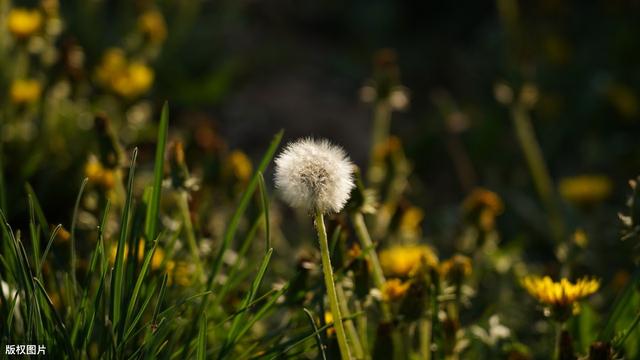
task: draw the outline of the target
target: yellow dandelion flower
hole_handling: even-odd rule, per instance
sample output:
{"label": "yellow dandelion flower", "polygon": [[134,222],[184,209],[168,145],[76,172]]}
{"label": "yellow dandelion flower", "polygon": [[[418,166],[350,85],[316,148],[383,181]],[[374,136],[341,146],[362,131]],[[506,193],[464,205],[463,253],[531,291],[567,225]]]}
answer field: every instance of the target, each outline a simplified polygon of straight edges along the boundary
{"label": "yellow dandelion flower", "polygon": [[577,302],[596,292],[600,286],[600,280],[584,277],[573,283],[564,277],[558,282],[553,281],[550,277],[529,276],[522,279],[522,286],[526,289],[529,294],[543,304],[551,307],[554,312],[554,315],[560,320],[565,322],[571,313],[577,313],[579,309]]}
{"label": "yellow dandelion flower", "polygon": [[228,157],[228,163],[231,171],[236,178],[242,181],[248,181],[252,173],[252,165],[251,161],[245,153],[241,151],[236,150],[231,152]]}
{"label": "yellow dandelion flower", "polygon": [[383,300],[388,301],[395,301],[400,299],[404,297],[408,290],[410,286],[410,282],[403,282],[399,279],[395,278],[386,281],[383,287],[382,292]]}
{"label": "yellow dandelion flower", "polygon": [[389,276],[407,277],[412,275],[417,271],[426,266],[431,267],[437,266],[438,260],[434,252],[429,246],[423,245],[408,245],[406,246],[395,246],[381,251],[379,255],[380,262],[384,273]]}
{"label": "yellow dandelion flower", "polygon": [[588,239],[587,235],[585,231],[581,229],[577,229],[572,235],[572,239],[574,243],[578,246],[582,248],[585,248],[588,244]]}
{"label": "yellow dandelion flower", "polygon": [[[327,311],[324,315],[325,324],[329,324],[333,322],[334,320],[332,313]],[[333,326],[327,329],[327,334],[328,336],[332,336],[335,334],[335,330]]]}
{"label": "yellow dandelion flower", "polygon": [[153,84],[154,78],[154,73],[152,69],[142,62],[129,61],[122,50],[117,48],[113,48],[106,51],[99,66],[96,70],[96,77],[99,83],[104,87],[125,98],[135,98],[147,92]]}
{"label": "yellow dandelion flower", "polygon": [[112,189],[115,185],[115,174],[114,170],[109,169],[105,168],[95,156],[91,156],[88,160],[84,170],[85,175],[88,179],[89,183],[95,184],[104,188],[105,189]]}
{"label": "yellow dandelion flower", "polygon": [[419,207],[411,206],[403,212],[400,222],[399,229],[401,234],[408,237],[417,237],[420,233],[420,225],[424,217],[424,213]]}
{"label": "yellow dandelion flower", "polygon": [[59,231],[58,231],[54,240],[57,243],[68,243],[70,239],[71,235],[69,231],[67,231],[64,227],[60,227]]}
{"label": "yellow dandelion flower", "polygon": [[166,38],[167,34],[167,29],[165,20],[161,13],[157,10],[150,10],[143,13],[138,19],[138,27],[143,34],[148,38],[150,42],[155,43],[159,43],[163,42]]}
{"label": "yellow dandelion flower", "polygon": [[183,261],[167,261],[167,267],[168,281],[169,285],[175,284],[179,286],[188,286],[192,284],[193,278],[194,269],[193,264],[188,263]]}
{"label": "yellow dandelion flower", "polygon": [[129,66],[128,73],[135,91],[140,94],[146,92],[150,88],[153,83],[154,78],[154,74],[153,70],[143,63],[139,62],[132,62]]}
{"label": "yellow dandelion flower", "polygon": [[91,183],[100,183],[102,175],[104,169],[102,165],[95,157],[91,157],[85,166],[85,175]]}
{"label": "yellow dandelion flower", "polygon": [[374,151],[374,155],[375,159],[380,160],[384,159],[390,155],[399,151],[402,147],[402,142],[398,137],[394,136],[390,136],[385,141],[376,145]]}
{"label": "yellow dandelion flower", "polygon": [[[165,257],[165,253],[160,247],[156,247],[156,249],[151,259],[150,267],[152,270],[156,270],[160,269]],[[143,240],[140,240],[138,244],[138,261],[142,262],[146,254],[145,249],[145,244]],[[117,244],[113,244],[110,248],[109,255],[109,262],[114,265],[117,254]],[[128,257],[129,253],[127,244],[125,244],[124,251],[124,260],[126,261]]]}
{"label": "yellow dandelion flower", "polygon": [[352,259],[358,258],[358,257],[362,256],[362,250],[359,244],[355,243],[347,250],[347,256]]}
{"label": "yellow dandelion flower", "polygon": [[108,84],[111,80],[113,75],[121,72],[126,68],[127,64],[127,60],[124,53],[121,49],[115,48],[111,48],[106,50],[106,51],[103,55],[101,62],[96,71],[96,76],[100,82],[104,84]]}
{"label": "yellow dandelion flower", "polygon": [[41,28],[42,22],[42,14],[37,10],[32,10],[20,8],[16,8],[9,11],[7,22],[9,31],[17,38],[25,38],[30,36],[37,32]]}
{"label": "yellow dandelion flower", "polygon": [[503,210],[504,205],[500,197],[494,192],[484,188],[476,188],[466,197],[463,203],[462,207],[465,212],[472,212],[476,211],[481,208],[486,208],[490,210],[495,214],[500,214]]}
{"label": "yellow dandelion flower", "polygon": [[483,188],[476,188],[464,199],[462,206],[463,212],[470,218],[474,220],[481,229],[487,231],[492,230],[495,226],[495,218],[502,213],[504,206],[502,201],[496,193]]}
{"label": "yellow dandelion flower", "polygon": [[457,254],[448,259],[442,262],[439,267],[440,272],[443,277],[448,277],[460,279],[464,277],[470,276],[472,273],[472,262],[470,258],[463,255]]}
{"label": "yellow dandelion flower", "polygon": [[10,89],[10,95],[11,101],[15,104],[23,104],[30,103],[34,102],[39,99],[42,91],[42,86],[38,80],[30,79],[19,79],[12,82]]}
{"label": "yellow dandelion flower", "polygon": [[577,205],[588,205],[600,202],[606,199],[612,193],[612,185],[611,181],[608,177],[600,175],[582,175],[578,176],[564,178],[560,180],[558,188],[560,195],[568,201]]}

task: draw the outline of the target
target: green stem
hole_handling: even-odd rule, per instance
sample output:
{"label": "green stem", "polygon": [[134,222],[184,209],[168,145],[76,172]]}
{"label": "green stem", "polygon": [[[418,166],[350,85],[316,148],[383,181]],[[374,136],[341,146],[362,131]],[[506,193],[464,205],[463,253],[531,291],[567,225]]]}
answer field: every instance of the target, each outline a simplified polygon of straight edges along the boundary
{"label": "green stem", "polygon": [[355,304],[355,309],[357,313],[363,313],[358,317],[357,322],[358,333],[360,336],[360,343],[362,348],[364,352],[364,359],[371,359],[371,355],[369,349],[367,329],[367,314],[363,311],[363,307],[360,301],[356,299]]}
{"label": "green stem", "polygon": [[640,312],[638,312],[631,325],[625,330],[624,334],[619,341],[615,344],[617,348],[621,348],[622,347],[629,336],[634,330],[636,326],[640,323]]}
{"label": "green stem", "polygon": [[315,224],[319,240],[322,260],[322,267],[330,308],[334,321],[334,327],[340,350],[343,359],[352,359],[350,348],[349,348],[343,323],[335,286],[333,272],[331,264],[328,241],[325,227],[323,214],[319,211],[316,211],[315,220]]}
{"label": "green stem", "polygon": [[387,100],[381,100],[376,103],[374,110],[373,119],[372,141],[371,148],[370,167],[375,163],[375,153],[379,145],[381,144],[388,138],[390,130],[391,112],[391,106]]}
{"label": "green stem", "polygon": [[[351,216],[354,228],[357,236],[360,240],[364,256],[370,261],[372,269],[373,280],[374,284],[382,293],[386,280],[371,238],[366,226],[363,214],[359,212],[354,212]],[[392,317],[391,312],[387,303],[383,301],[381,305],[382,314],[385,321],[390,321]]]}
{"label": "green stem", "polygon": [[[376,252],[373,242],[366,226],[363,214],[359,212],[355,212],[351,216],[354,228],[362,246],[364,256],[368,258],[372,267],[373,283],[382,294],[386,280]],[[402,353],[402,337],[397,328],[393,325],[391,332],[391,336],[395,354],[397,355]],[[382,319],[385,323],[393,324],[393,315],[389,305],[386,301],[382,300],[380,304]]]}
{"label": "green stem", "polygon": [[555,330],[556,330],[555,339],[553,359],[559,360],[560,359],[561,349],[562,333],[563,329],[563,324],[561,323],[556,323]]}
{"label": "green stem", "polygon": [[188,202],[188,193],[185,191],[180,191],[178,195],[179,200],[178,203],[180,209],[181,217],[183,218],[183,222],[185,226],[184,230],[186,234],[187,240],[188,245],[194,262],[198,276],[199,281],[201,281],[203,277],[203,271],[199,255],[196,238],[194,234],[194,230],[189,209]]}
{"label": "green stem", "polygon": [[430,318],[419,319],[420,343],[420,348],[422,359],[426,360],[430,360],[431,356],[431,333],[432,327]]}
{"label": "green stem", "polygon": [[351,217],[356,234],[359,239],[360,240],[364,256],[370,261],[373,273],[373,281],[376,286],[381,292],[386,281],[384,274],[377,255],[375,251],[375,247],[366,226],[363,214],[360,212],[352,213]]}
{"label": "green stem", "polygon": [[564,227],[558,202],[556,201],[553,183],[547,167],[528,114],[525,108],[521,105],[515,105],[512,110],[512,116],[518,140],[522,149],[534,182],[537,192],[544,203],[549,213],[549,222],[553,236],[558,244],[563,241],[564,231]]}
{"label": "green stem", "polygon": [[[358,332],[357,332],[353,321],[349,319],[344,321],[344,323],[347,336],[349,342],[352,346],[354,358],[359,359],[364,359],[364,353]],[[350,314],[347,304],[346,296],[344,290],[339,283],[336,287],[336,291],[338,298],[341,312],[342,316],[348,318]]]}

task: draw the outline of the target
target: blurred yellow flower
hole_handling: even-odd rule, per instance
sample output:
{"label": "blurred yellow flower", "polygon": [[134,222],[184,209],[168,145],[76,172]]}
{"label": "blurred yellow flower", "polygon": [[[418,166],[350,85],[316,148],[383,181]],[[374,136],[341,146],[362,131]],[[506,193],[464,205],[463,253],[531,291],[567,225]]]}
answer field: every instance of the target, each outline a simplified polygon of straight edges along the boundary
{"label": "blurred yellow flower", "polygon": [[400,222],[399,228],[400,232],[403,236],[410,237],[417,237],[420,233],[420,225],[424,217],[424,212],[419,208],[415,206],[411,206],[403,212]]}
{"label": "blurred yellow flower", "polygon": [[[325,324],[328,324],[333,323],[334,319],[332,313],[327,311],[324,315]],[[332,336],[335,334],[335,330],[333,326],[332,326],[327,329],[327,334],[328,336]]]}
{"label": "blurred yellow flower", "polygon": [[9,31],[16,37],[21,38],[25,38],[30,36],[39,30],[42,24],[42,14],[37,10],[32,10],[19,8],[9,10],[7,22]]}
{"label": "blurred yellow flower", "polygon": [[588,244],[588,239],[587,235],[585,231],[581,229],[577,229],[572,235],[572,239],[574,243],[578,246],[582,248],[585,248]]}
{"label": "blurred yellow flower", "polygon": [[390,155],[399,151],[402,147],[402,142],[398,137],[394,136],[389,136],[386,141],[383,142],[376,145],[374,151],[374,155],[375,159],[379,161],[384,159]]}
{"label": "blurred yellow flower", "polygon": [[382,294],[383,300],[388,301],[395,301],[401,299],[407,292],[410,286],[410,282],[403,282],[399,279],[395,278],[386,281],[384,285],[382,290]]}
{"label": "blurred yellow flower", "polygon": [[437,266],[438,261],[437,257],[431,248],[425,245],[407,245],[405,246],[394,246],[381,251],[379,255],[381,266],[385,275],[392,276],[407,277],[412,275],[417,271],[425,267],[433,267]]}
{"label": "blurred yellow flower", "polygon": [[577,205],[587,205],[600,202],[606,199],[611,194],[612,188],[611,180],[607,177],[602,175],[581,175],[579,176],[569,177],[561,179],[558,186],[560,195],[568,201]]}
{"label": "blurred yellow flower", "polygon": [[54,240],[57,243],[68,243],[68,242],[70,239],[71,235],[64,227],[60,227],[59,231],[58,231]]}
{"label": "blurred yellow flower", "polygon": [[11,101],[15,104],[24,104],[33,102],[39,99],[42,91],[41,83],[37,80],[31,79],[20,79],[18,80],[14,80],[11,85],[10,92]]}
{"label": "blurred yellow flower", "polygon": [[153,83],[154,79],[154,73],[152,69],[142,62],[133,61],[129,61],[121,49],[113,48],[106,51],[99,66],[96,71],[96,76],[99,83],[110,90],[119,95],[126,98],[135,98],[147,92]]}
{"label": "blurred yellow flower", "polygon": [[[165,253],[160,247],[156,247],[156,249],[151,259],[150,268],[153,270],[158,270],[162,264],[165,257]],[[145,256],[145,242],[141,239],[138,244],[138,261],[143,261]],[[117,244],[113,244],[110,249],[109,256],[109,260],[111,264],[115,263],[117,252]],[[127,243],[125,244],[124,251],[124,258],[126,262],[129,253]]]}
{"label": "blurred yellow flower", "polygon": [[163,42],[166,38],[167,34],[167,30],[165,20],[161,13],[157,10],[150,10],[143,13],[138,19],[138,26],[141,32],[153,43],[159,43]]}
{"label": "blurred yellow flower", "polygon": [[483,230],[487,231],[492,230],[495,226],[495,218],[502,213],[504,206],[502,201],[496,193],[484,188],[476,188],[464,199],[462,206],[463,211],[467,217],[471,218]]}
{"label": "blurred yellow flower", "polygon": [[621,84],[612,84],[607,90],[606,95],[613,106],[623,117],[631,119],[637,117],[638,113],[640,113],[640,102],[638,101],[638,97],[631,87]]}
{"label": "blurred yellow flower", "polygon": [[177,261],[175,262],[171,260],[167,262],[167,266],[168,281],[169,285],[175,284],[181,286],[188,286],[192,284],[194,268],[192,264],[182,261]]}
{"label": "blurred yellow flower", "polygon": [[245,153],[241,151],[237,150],[231,152],[228,157],[228,164],[233,175],[238,179],[242,181],[248,181],[252,173],[252,165],[251,161]]}
{"label": "blurred yellow flower", "polygon": [[115,177],[114,170],[109,169],[105,168],[95,156],[91,156],[87,162],[84,169],[85,175],[88,179],[89,183],[95,184],[100,186],[107,190],[112,189],[115,185]]}
{"label": "blurred yellow flower", "polygon": [[470,258],[463,255],[457,254],[446,260],[441,263],[439,269],[443,277],[448,277],[456,279],[460,279],[464,277],[470,276],[472,273],[472,262]]}
{"label": "blurred yellow flower", "polygon": [[599,288],[600,284],[599,280],[584,277],[580,279],[575,283],[570,282],[567,278],[562,278],[559,282],[555,282],[548,276],[543,277],[535,276],[527,276],[522,280],[522,284],[529,294],[544,304],[559,307],[564,307],[572,305],[578,301],[596,292]]}

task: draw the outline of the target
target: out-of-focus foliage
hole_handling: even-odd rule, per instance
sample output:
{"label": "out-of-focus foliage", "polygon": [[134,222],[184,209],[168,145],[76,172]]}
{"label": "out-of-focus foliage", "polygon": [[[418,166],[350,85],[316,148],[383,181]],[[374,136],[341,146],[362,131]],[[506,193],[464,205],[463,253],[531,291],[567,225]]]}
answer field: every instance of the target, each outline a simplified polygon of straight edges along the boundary
{"label": "out-of-focus foliage", "polygon": [[280,127],[286,140],[306,136],[324,136],[343,146],[359,168],[353,170],[356,186],[344,211],[326,218],[337,295],[351,352],[355,357],[389,359],[545,358],[633,359],[640,356],[639,234],[640,112],[637,3],[621,1],[572,2],[499,0],[495,2],[429,3],[394,1],[312,3],[213,1],[0,0],[0,204],[2,224],[0,251],[0,345],[44,342],[55,358],[296,358],[339,357],[337,338],[322,279],[320,256],[308,214],[283,207],[271,180],[271,160],[280,147]]}

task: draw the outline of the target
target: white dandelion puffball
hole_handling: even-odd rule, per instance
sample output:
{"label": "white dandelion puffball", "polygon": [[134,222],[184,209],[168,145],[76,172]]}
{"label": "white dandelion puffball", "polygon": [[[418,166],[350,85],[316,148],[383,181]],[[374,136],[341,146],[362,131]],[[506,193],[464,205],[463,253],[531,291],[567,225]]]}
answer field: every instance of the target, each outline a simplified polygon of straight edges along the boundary
{"label": "white dandelion puffball", "polygon": [[327,140],[318,140],[310,138],[304,138],[289,144],[275,160],[275,184],[281,195],[292,207],[305,209],[310,213],[317,211],[323,213],[337,213],[344,207],[354,186],[353,175],[353,165],[345,152],[341,147],[333,145]]}

